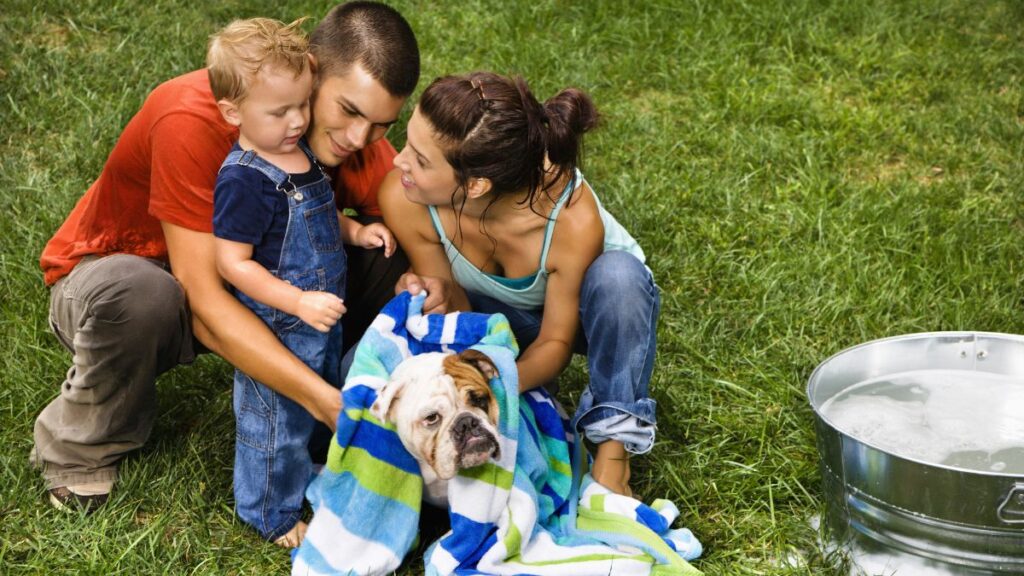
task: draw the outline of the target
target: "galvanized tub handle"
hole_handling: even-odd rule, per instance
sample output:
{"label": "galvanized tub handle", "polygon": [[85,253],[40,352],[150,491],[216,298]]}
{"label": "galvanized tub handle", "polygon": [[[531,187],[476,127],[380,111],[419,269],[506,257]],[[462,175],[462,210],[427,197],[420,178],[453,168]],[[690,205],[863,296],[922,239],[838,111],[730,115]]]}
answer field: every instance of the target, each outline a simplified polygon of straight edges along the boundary
{"label": "galvanized tub handle", "polygon": [[997,509],[997,516],[1001,522],[1008,524],[1024,524],[1024,482],[1016,482]]}

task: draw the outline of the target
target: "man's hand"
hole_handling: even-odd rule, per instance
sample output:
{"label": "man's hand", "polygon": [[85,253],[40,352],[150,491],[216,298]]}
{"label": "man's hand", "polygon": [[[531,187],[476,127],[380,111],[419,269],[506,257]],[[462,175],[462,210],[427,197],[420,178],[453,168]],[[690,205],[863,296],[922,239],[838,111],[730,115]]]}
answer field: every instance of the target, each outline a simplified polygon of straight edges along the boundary
{"label": "man's hand", "polygon": [[330,390],[324,390],[318,400],[313,404],[309,410],[312,416],[317,420],[327,425],[333,434],[336,430],[337,422],[341,411],[344,407],[341,392],[331,386]]}
{"label": "man's hand", "polygon": [[309,291],[301,293],[296,306],[296,315],[304,322],[320,332],[327,332],[347,310],[342,300],[332,293],[317,291]]}
{"label": "man's hand", "polygon": [[418,275],[412,272],[407,272],[401,276],[396,285],[396,294],[407,290],[415,296],[425,289],[427,294],[423,307],[424,314],[446,314],[449,310],[448,300],[451,293],[451,288],[446,280],[434,277]]}
{"label": "man's hand", "polygon": [[391,231],[383,223],[372,223],[361,226],[355,234],[354,244],[363,248],[370,249],[381,247],[384,248],[385,257],[390,257],[396,249],[397,244]]}

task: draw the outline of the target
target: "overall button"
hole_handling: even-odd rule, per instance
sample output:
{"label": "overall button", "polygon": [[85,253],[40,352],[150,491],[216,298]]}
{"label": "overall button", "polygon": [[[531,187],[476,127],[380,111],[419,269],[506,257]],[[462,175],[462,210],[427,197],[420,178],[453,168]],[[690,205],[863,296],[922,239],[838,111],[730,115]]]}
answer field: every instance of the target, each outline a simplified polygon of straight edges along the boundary
{"label": "overall button", "polygon": [[300,192],[296,192],[294,195],[294,199],[297,201],[302,201],[304,197],[302,193]]}

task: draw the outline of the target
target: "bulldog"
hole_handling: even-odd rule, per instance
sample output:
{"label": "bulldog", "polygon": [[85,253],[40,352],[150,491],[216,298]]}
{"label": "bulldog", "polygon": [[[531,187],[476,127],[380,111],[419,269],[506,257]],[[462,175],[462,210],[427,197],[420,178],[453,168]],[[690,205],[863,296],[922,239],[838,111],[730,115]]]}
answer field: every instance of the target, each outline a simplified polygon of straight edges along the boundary
{"label": "bulldog", "polygon": [[474,350],[466,350],[461,353],[424,353],[406,359],[395,368],[371,408],[371,412],[378,420],[395,424],[402,444],[417,461],[424,481],[424,499],[435,506],[447,507],[447,483],[460,469],[473,468],[501,455],[496,428],[499,412],[497,402],[488,384],[489,380],[497,374],[495,366],[485,354]]}

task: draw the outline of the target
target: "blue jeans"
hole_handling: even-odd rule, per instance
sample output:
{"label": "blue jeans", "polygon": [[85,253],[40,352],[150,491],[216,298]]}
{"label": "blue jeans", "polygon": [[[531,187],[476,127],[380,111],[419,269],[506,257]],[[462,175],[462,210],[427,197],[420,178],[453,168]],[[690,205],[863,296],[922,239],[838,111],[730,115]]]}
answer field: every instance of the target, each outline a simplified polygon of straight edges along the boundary
{"label": "blue jeans", "polygon": [[[656,327],[660,306],[660,293],[648,268],[634,256],[623,251],[608,251],[598,257],[587,270],[581,287],[580,312],[582,335],[578,336],[573,351],[587,356],[590,380],[580,399],[573,421],[574,429],[583,431],[588,439],[596,443],[612,440],[621,441],[629,452],[641,454],[651,450],[655,436],[656,402],[648,396],[648,385],[652,374],[656,344]],[[485,295],[468,293],[473,311],[505,314],[523,351],[532,344],[539,334],[543,311],[517,309]]]}
{"label": "blue jeans", "polygon": [[[236,421],[236,444],[234,474],[234,492],[237,515],[271,542],[291,530],[301,518],[305,491],[313,472],[308,446],[316,421],[302,406],[236,369],[233,404]],[[232,151],[226,160],[258,170],[275,184],[280,192],[288,196],[288,220],[277,268],[269,271],[276,277],[305,291],[327,291],[343,297],[346,277],[346,256],[342,245],[333,191],[325,175],[315,182],[299,187],[294,186],[286,173],[250,152]],[[342,337],[341,322],[337,323],[326,333],[319,332],[296,317],[253,300],[243,293],[236,292],[238,299],[260,317],[291,352],[329,383],[340,389]],[[314,163],[312,155],[303,143],[303,149]]]}

